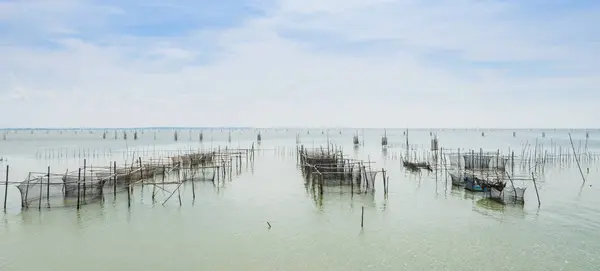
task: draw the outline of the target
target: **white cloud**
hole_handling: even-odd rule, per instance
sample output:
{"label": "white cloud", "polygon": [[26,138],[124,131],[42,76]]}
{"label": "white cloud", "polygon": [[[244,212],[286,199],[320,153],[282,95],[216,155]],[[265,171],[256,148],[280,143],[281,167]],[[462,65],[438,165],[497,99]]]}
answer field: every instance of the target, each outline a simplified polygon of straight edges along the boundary
{"label": "white cloud", "polygon": [[[560,17],[559,23],[517,17],[518,4],[495,1],[397,1],[282,1],[268,4],[263,16],[250,18],[232,27],[224,29],[199,29],[174,37],[138,37],[121,33],[113,26],[109,27],[111,16],[129,16],[129,10],[118,7],[97,6],[83,1],[31,1],[0,3],[0,30],[4,24],[13,29],[36,29],[22,40],[0,35],[0,114],[12,118],[2,118],[0,126],[228,126],[355,126],[378,127],[594,127],[597,110],[591,105],[600,96],[592,92],[600,82],[595,75],[600,69],[590,64],[597,60],[598,51],[590,39],[580,38],[590,33],[581,29],[573,43],[562,39],[574,35],[572,30],[587,26],[599,10],[587,10]],[[549,63],[562,69],[551,76],[531,76],[524,68],[519,76],[486,65],[472,66],[472,61],[519,63],[532,69]],[[337,41],[334,46],[318,38],[306,39],[281,34],[289,30],[300,30],[304,33],[316,32]],[[60,49],[26,46],[21,42],[38,39],[60,45]],[[456,52],[452,61],[444,62],[431,58],[433,52]],[[351,42],[365,42],[355,53],[336,52],[352,46]],[[393,44],[380,47],[367,44],[393,39]],[[325,46],[327,50],[313,50],[315,44]],[[83,38],[64,34],[84,33]],[[543,64],[527,64],[536,60]],[[16,27],[15,21],[26,25]],[[200,7],[188,6],[187,11]]]}

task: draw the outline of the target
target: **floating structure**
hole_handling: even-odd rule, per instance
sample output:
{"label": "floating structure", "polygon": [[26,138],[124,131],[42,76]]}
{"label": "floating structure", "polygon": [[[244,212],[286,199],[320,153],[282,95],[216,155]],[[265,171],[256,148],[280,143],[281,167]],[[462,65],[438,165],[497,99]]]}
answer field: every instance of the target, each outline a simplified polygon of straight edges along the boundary
{"label": "floating structure", "polygon": [[384,146],[384,148],[388,146],[388,141],[387,132],[384,128],[384,134],[382,138],[381,139],[381,144],[383,148]]}
{"label": "floating structure", "polygon": [[358,134],[355,134],[353,137],[353,143],[354,147],[356,147],[360,146],[360,142]]}
{"label": "floating structure", "polygon": [[377,170],[372,169],[370,161],[363,161],[345,157],[341,148],[334,147],[313,149],[306,149],[302,144],[298,149],[299,164],[306,181],[312,187],[318,189],[322,195],[325,187],[338,187],[345,186],[350,188],[350,193],[366,193],[373,192],[375,188],[375,181],[378,173],[382,173],[383,177],[384,194],[387,194],[388,182],[385,169]]}
{"label": "floating structure", "polygon": [[[514,152],[506,156],[502,155],[500,151],[490,152],[484,152],[481,148],[478,153],[473,150],[460,153],[460,148],[456,154],[449,154],[451,158],[452,171],[448,172],[451,178],[452,185],[460,187],[473,192],[484,192],[486,196],[496,201],[503,203],[510,201],[520,203],[524,203],[524,194],[527,187],[516,187],[514,183],[515,173],[515,162]],[[521,181],[527,178],[518,177]]]}
{"label": "floating structure", "polygon": [[[402,163],[403,167],[412,172],[419,172],[423,169],[427,170],[430,172],[434,171],[433,170],[430,163],[428,162],[419,161],[413,160],[411,159],[410,146],[408,136],[408,128],[404,133],[406,141],[406,154],[403,158],[403,159]],[[437,140],[436,143],[437,145]],[[437,157],[436,160],[437,162]]]}
{"label": "floating structure", "polygon": [[[107,167],[91,167],[84,158],[83,166],[74,171],[68,171],[61,173],[52,173],[50,168],[45,172],[30,172],[25,180],[20,182],[8,182],[8,168],[5,194],[9,184],[16,183],[21,195],[21,206],[25,209],[32,207],[52,207],[77,206],[77,208],[87,203],[102,199],[106,191],[112,191],[115,197],[118,192],[127,191],[129,206],[131,202],[131,193],[135,185],[153,185],[153,201],[158,191],[167,191],[173,195],[184,182],[191,182],[194,199],[195,195],[194,181],[211,181],[216,184],[227,177],[231,180],[232,176],[241,174],[243,159],[248,163],[254,161],[254,149],[230,149],[226,148],[208,151],[199,151],[159,158],[151,158],[143,161],[141,157],[118,167],[116,162],[111,162]],[[166,185],[176,185],[173,191],[167,190]],[[163,204],[171,197],[169,196]]]}

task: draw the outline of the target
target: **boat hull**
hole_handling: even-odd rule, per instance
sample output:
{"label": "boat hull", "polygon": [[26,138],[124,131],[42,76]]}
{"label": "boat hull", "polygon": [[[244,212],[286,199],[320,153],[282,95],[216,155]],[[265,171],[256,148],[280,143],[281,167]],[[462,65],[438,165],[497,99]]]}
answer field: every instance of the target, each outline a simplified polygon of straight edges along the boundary
{"label": "boat hull", "polygon": [[489,190],[490,189],[482,187],[476,183],[475,180],[469,177],[465,177],[464,186],[465,189],[469,191],[476,192],[488,192]]}

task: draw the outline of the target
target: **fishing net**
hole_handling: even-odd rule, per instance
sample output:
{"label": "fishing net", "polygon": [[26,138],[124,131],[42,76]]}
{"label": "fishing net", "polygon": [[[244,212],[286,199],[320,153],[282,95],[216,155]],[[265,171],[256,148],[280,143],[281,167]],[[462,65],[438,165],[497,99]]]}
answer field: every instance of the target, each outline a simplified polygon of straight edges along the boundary
{"label": "fishing net", "polygon": [[526,189],[526,187],[521,188],[517,187],[510,186],[506,186],[505,188],[501,190],[495,189],[491,189],[490,193],[490,197],[497,200],[504,202],[524,202],[524,196]]}
{"label": "fishing net", "polygon": [[63,176],[63,180],[65,189],[64,188],[65,194],[64,192],[65,197],[98,197],[102,196],[102,190],[105,183],[107,179],[101,179],[93,172],[87,172],[84,174],[70,174]]}
{"label": "fishing net", "polygon": [[64,187],[60,176],[49,176],[46,174],[32,174],[30,173],[26,179],[17,186],[21,194],[22,203],[22,207],[39,206],[43,205],[45,206],[50,203],[50,201],[58,197],[62,197]]}
{"label": "fishing net", "polygon": [[457,165],[464,165],[464,169],[505,169],[508,163],[509,159],[501,156],[497,154],[467,154],[460,157],[456,157],[457,161],[456,162]]}
{"label": "fishing net", "polygon": [[69,200],[69,198],[77,198],[80,204],[84,203],[90,200],[102,197],[102,188],[104,184],[104,180],[98,178],[94,173],[89,172],[85,174],[75,175],[72,173],[67,173],[63,175],[55,174],[48,174],[30,173],[26,179],[17,186],[21,194],[22,204],[23,208],[36,207],[63,206],[77,205],[77,201]]}

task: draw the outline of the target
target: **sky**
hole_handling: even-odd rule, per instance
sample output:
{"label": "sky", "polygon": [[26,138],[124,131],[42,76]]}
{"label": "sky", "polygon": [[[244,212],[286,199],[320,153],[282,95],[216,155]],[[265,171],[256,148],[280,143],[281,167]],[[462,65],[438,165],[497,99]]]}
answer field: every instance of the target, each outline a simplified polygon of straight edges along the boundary
{"label": "sky", "polygon": [[100,0],[0,0],[0,127],[56,127],[241,126],[262,127],[509,128],[600,128],[600,27],[600,1],[590,0],[305,0],[230,0],[226,1],[190,0]]}

